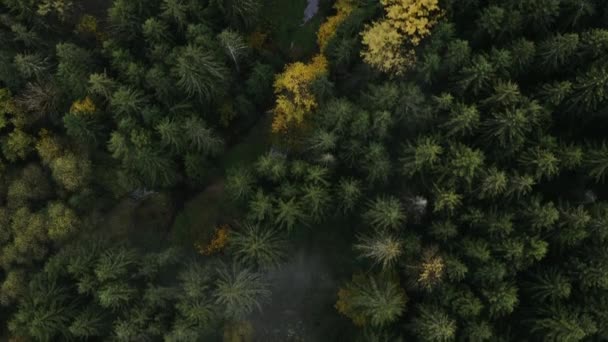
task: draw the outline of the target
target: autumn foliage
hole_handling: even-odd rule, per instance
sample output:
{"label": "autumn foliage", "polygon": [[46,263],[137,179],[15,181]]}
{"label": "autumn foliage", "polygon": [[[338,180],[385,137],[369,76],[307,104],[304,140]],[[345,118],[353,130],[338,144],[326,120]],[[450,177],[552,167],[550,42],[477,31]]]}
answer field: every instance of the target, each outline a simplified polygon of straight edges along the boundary
{"label": "autumn foliage", "polygon": [[[328,62],[325,56],[321,53],[317,55],[308,63],[297,62],[287,65],[283,73],[277,75],[274,85],[274,90],[277,97],[274,111],[274,119],[272,125],[272,131],[276,133],[285,133],[291,128],[300,126],[303,122],[306,116],[312,112],[317,106],[317,102],[314,95],[311,90],[311,86],[314,81],[328,72]],[[328,18],[320,27],[317,33],[317,41],[321,52],[323,52],[328,42],[334,35],[337,28],[348,16],[353,11],[353,6],[350,0],[338,0],[334,6],[336,10],[336,14]]]}
{"label": "autumn foliage", "polygon": [[332,37],[333,37],[338,27],[350,14],[353,9],[353,5],[350,0],[338,0],[334,5],[336,12],[335,16],[328,17],[326,21],[319,27],[317,34],[317,40],[320,50],[323,51]]}
{"label": "autumn foliage", "polygon": [[404,73],[416,60],[413,48],[419,45],[423,38],[428,36],[442,14],[438,4],[438,0],[380,0],[386,13],[385,18],[375,22],[362,33],[362,43],[366,48],[360,53],[365,61],[372,66],[381,71],[398,75]]}
{"label": "autumn foliage", "polygon": [[216,253],[224,249],[228,242],[230,227],[224,224],[217,227],[211,240],[208,244],[197,244],[197,248],[201,254],[206,255],[211,255]]}
{"label": "autumn foliage", "polygon": [[298,62],[287,65],[284,72],[278,75],[275,80],[274,87],[277,98],[274,110],[275,115],[272,125],[273,132],[286,132],[291,125],[298,125],[302,123],[306,115],[313,111],[317,105],[316,99],[311,90],[311,84],[319,77],[327,72],[327,59],[322,55],[318,55],[313,58],[311,62],[306,64]]}

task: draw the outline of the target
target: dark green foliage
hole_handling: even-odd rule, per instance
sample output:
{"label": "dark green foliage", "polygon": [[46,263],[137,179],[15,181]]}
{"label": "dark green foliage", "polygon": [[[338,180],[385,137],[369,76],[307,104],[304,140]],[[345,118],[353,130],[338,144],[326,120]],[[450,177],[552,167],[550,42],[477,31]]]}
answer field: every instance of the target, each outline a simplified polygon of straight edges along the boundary
{"label": "dark green foliage", "polygon": [[[328,60],[326,73],[302,86],[312,97],[300,123],[283,134],[271,134],[264,113],[273,111],[275,73],[288,63],[307,62],[318,51],[306,48],[298,36],[308,31],[310,43],[319,24],[335,12],[322,0],[319,14],[306,24],[299,23],[305,1],[213,0],[113,0],[105,5],[58,0],[0,0],[0,196],[0,297],[3,338],[43,341],[98,340],[150,341],[287,340],[270,334],[288,326],[292,340],[365,341],[598,341],[608,339],[608,216],[605,180],[608,169],[608,149],[605,139],[607,94],[608,6],[599,0],[440,0],[442,16],[415,48],[416,60],[403,75],[386,75],[370,68],[362,59],[361,31],[400,11],[377,0],[348,1],[351,10],[321,53]],[[187,251],[181,254],[165,245],[179,243],[168,230],[174,211],[147,208],[161,197],[178,210],[199,190],[207,202],[191,206],[202,218],[179,214]],[[239,145],[260,143],[254,154],[234,157]],[[265,138],[242,139],[253,124],[260,128]],[[315,277],[290,278],[310,263]],[[335,316],[346,315],[358,328]],[[293,330],[291,317],[302,319]],[[270,301],[273,310],[259,314]],[[402,52],[413,47],[406,39]],[[333,302],[339,313],[328,310]]]}

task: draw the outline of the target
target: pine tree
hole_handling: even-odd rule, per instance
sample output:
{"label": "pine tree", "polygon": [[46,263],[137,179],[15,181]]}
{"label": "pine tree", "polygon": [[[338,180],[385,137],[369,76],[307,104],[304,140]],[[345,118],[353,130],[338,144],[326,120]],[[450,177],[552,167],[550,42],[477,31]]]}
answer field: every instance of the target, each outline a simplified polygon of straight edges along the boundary
{"label": "pine tree", "polygon": [[451,341],[455,339],[457,326],[456,322],[447,315],[444,311],[439,308],[425,305],[418,307],[418,313],[412,321],[409,327],[412,332],[422,341],[436,342]]}
{"label": "pine tree", "polygon": [[225,316],[237,319],[245,316],[253,312],[256,308],[261,311],[261,305],[270,295],[267,285],[260,274],[251,271],[247,269],[239,269],[234,265],[231,267],[224,266],[218,269],[218,278],[215,284],[215,288],[213,295],[217,304],[224,306]]}
{"label": "pine tree", "polygon": [[359,236],[358,243],[354,245],[354,249],[363,257],[369,258],[376,264],[381,266],[385,270],[393,266],[398,260],[403,253],[403,245],[399,238],[391,233],[384,231],[376,232],[366,235]]}
{"label": "pine tree", "polygon": [[192,45],[188,45],[179,51],[177,57],[176,64],[173,71],[178,80],[177,85],[191,97],[195,97],[203,101],[209,101],[223,91],[224,84],[228,81],[226,67],[221,63],[210,53],[205,51],[200,47]]}
{"label": "pine tree", "polygon": [[338,300],[336,306],[340,312],[347,315],[353,319],[357,319],[376,327],[381,327],[389,324],[397,320],[404,313],[408,298],[397,282],[388,276],[360,276],[353,276],[353,280],[341,291],[349,297],[343,297]]}
{"label": "pine tree", "polygon": [[276,267],[286,258],[286,253],[285,242],[278,231],[256,225],[244,224],[242,229],[231,232],[229,243],[229,247],[233,252],[237,260],[244,265],[249,266],[255,266],[263,268]]}
{"label": "pine tree", "polygon": [[383,230],[384,229],[391,229],[395,230],[401,227],[401,225],[405,223],[406,219],[406,215],[402,203],[397,198],[391,197],[377,197],[376,199],[369,203],[368,209],[363,215],[368,224],[375,229]]}

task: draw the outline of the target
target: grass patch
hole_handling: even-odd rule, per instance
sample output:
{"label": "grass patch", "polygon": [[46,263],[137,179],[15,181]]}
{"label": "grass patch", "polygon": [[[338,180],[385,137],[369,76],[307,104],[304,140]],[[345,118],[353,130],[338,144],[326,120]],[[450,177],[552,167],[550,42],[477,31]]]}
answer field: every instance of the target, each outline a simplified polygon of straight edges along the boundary
{"label": "grass patch", "polygon": [[264,115],[255,126],[250,129],[247,134],[239,143],[235,145],[221,157],[219,164],[226,170],[236,166],[241,166],[250,164],[256,161],[270,146],[270,127],[271,119],[270,115]]}
{"label": "grass patch", "polygon": [[129,239],[136,245],[143,248],[153,248],[162,245],[165,237],[170,227],[174,209],[170,196],[165,193],[157,193],[151,195],[140,201],[136,201],[130,198],[126,198],[122,200],[115,206],[110,211],[106,216],[104,226],[107,227],[107,235],[117,239]]}
{"label": "grass patch", "polygon": [[229,201],[225,198],[223,188],[223,182],[219,182],[210,186],[205,190],[186,203],[175,219],[171,232],[170,241],[175,244],[186,247],[191,247],[198,242],[206,242],[210,240],[215,228],[218,224],[223,223],[222,219],[226,217],[226,213],[231,211],[228,205]]}

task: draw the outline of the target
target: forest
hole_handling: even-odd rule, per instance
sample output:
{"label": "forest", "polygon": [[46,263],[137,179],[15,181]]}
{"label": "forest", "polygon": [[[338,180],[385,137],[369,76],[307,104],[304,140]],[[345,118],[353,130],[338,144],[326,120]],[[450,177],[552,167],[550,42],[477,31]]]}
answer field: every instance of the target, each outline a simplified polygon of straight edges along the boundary
{"label": "forest", "polygon": [[601,0],[0,0],[0,341],[158,341],[289,342],[608,341],[608,2]]}

